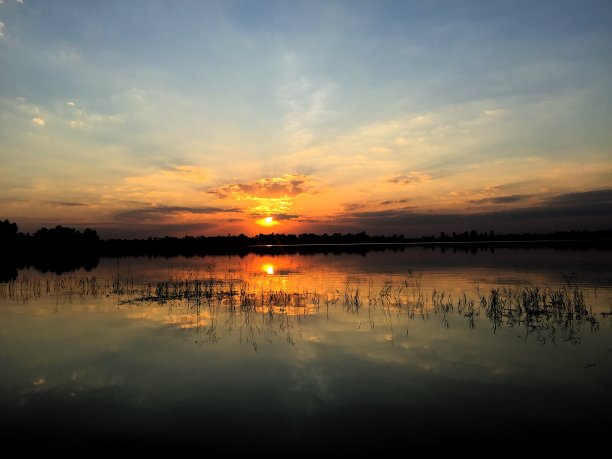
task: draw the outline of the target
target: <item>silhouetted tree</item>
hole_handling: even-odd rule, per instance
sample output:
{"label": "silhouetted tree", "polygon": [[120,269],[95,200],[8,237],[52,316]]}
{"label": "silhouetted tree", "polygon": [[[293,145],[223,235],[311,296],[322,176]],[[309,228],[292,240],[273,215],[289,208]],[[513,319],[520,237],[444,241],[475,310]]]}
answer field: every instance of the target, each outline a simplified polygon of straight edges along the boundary
{"label": "silhouetted tree", "polygon": [[18,227],[16,223],[12,223],[7,219],[0,223],[0,239],[1,243],[6,244],[14,243],[16,241],[18,232]]}

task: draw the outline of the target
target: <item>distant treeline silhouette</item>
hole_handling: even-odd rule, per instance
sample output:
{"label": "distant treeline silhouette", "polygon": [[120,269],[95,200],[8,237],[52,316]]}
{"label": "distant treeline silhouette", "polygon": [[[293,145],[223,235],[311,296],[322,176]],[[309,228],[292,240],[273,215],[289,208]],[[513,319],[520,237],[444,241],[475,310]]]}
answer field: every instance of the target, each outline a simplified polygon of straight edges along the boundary
{"label": "distant treeline silhouette", "polygon": [[0,222],[0,244],[2,255],[0,262],[0,281],[10,280],[17,276],[17,269],[32,267],[42,272],[52,272],[59,273],[71,271],[82,267],[89,270],[95,267],[99,262],[100,238],[95,230],[87,229],[83,232],[70,228],[59,226],[52,229],[42,228],[31,235],[18,232],[18,226],[6,220]]}
{"label": "distant treeline silhouette", "polygon": [[81,268],[89,270],[97,266],[100,257],[147,256],[158,256],[167,257],[181,255],[188,256],[210,254],[243,255],[254,252],[265,252],[294,254],[331,253],[365,253],[372,250],[402,250],[409,244],[465,251],[492,250],[496,247],[510,247],[536,245],[547,245],[559,247],[608,247],[612,245],[612,230],[590,231],[569,231],[540,234],[531,233],[498,235],[493,232],[480,233],[474,230],[468,232],[425,236],[418,238],[407,238],[402,234],[371,236],[364,232],[343,234],[339,233],[325,234],[304,233],[295,235],[278,233],[262,234],[251,237],[245,235],[168,237],[140,239],[101,239],[96,230],[86,229],[82,232],[76,229],[59,226],[51,229],[41,228],[31,235],[19,232],[17,224],[5,220],[0,222],[0,245],[2,252],[0,263],[0,281],[16,278],[17,269],[32,267],[43,272],[53,272],[60,273]]}

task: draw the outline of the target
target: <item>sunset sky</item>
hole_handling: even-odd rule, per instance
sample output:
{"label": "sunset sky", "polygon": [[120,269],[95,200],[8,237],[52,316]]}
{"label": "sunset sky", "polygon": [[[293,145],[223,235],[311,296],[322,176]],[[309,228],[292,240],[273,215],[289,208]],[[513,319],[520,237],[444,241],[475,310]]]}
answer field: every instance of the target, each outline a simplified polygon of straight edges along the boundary
{"label": "sunset sky", "polygon": [[612,1],[99,1],[0,0],[0,218],[15,221],[23,232],[56,225],[96,228],[103,237],[324,232],[402,233],[408,236],[467,230],[510,232],[593,229],[612,229]]}

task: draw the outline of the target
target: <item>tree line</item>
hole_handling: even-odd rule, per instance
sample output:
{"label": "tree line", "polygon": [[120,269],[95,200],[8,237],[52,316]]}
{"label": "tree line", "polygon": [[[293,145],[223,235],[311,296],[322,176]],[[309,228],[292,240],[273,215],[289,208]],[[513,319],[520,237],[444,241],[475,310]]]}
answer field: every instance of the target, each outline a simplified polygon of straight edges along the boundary
{"label": "tree line", "polygon": [[493,231],[481,232],[474,230],[458,233],[431,235],[418,238],[409,238],[401,234],[371,236],[364,232],[321,234],[310,233],[292,234],[275,233],[250,236],[243,235],[166,237],[139,239],[101,239],[96,230],[87,228],[83,231],[58,225],[54,228],[41,228],[32,234],[20,232],[17,224],[4,219],[0,224],[0,280],[16,276],[16,269],[31,266],[43,272],[50,271],[59,273],[80,268],[90,269],[97,266],[100,257],[201,255],[206,254],[242,255],[254,252],[266,252],[295,254],[324,253],[365,253],[372,250],[403,250],[403,245],[416,244],[427,246],[439,246],[445,251],[450,245],[455,250],[467,250],[476,251],[476,247],[497,247],[519,243],[526,244],[546,242],[551,245],[568,247],[575,244],[605,247],[612,245],[612,230],[596,231],[565,231],[543,234],[526,233],[518,234],[497,234]]}

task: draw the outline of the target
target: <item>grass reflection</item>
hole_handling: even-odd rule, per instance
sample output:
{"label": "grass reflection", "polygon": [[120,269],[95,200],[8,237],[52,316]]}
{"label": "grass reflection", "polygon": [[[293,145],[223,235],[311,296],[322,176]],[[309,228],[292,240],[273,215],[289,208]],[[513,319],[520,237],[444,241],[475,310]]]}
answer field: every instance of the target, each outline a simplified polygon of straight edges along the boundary
{"label": "grass reflection", "polygon": [[[211,266],[200,276],[184,275],[155,282],[140,283],[129,277],[102,279],[95,276],[61,276],[33,279],[25,277],[0,284],[0,299],[23,303],[46,297],[53,298],[56,303],[70,303],[79,299],[108,298],[119,306],[126,305],[143,309],[148,306],[169,306],[164,322],[182,329],[193,329],[202,334],[202,338],[213,343],[237,330],[241,340],[250,343],[256,351],[260,340],[270,341],[282,336],[291,345],[301,334],[298,321],[310,315],[325,315],[328,319],[331,311],[338,311],[357,317],[357,328],[365,326],[373,331],[378,325],[386,327],[393,337],[398,328],[405,326],[408,337],[408,321],[437,319],[446,329],[463,318],[469,330],[488,322],[494,334],[502,328],[514,330],[524,339],[532,337],[543,343],[559,340],[579,344],[583,332],[597,332],[601,324],[612,315],[612,310],[594,313],[587,300],[598,293],[577,283],[572,276],[566,276],[564,285],[554,288],[544,285],[520,285],[485,288],[475,281],[471,291],[450,292],[436,289],[425,289],[422,284],[422,273],[411,272],[399,279],[383,280],[371,278],[366,282],[349,278],[343,285],[318,291],[314,289],[291,290],[243,278],[216,274]],[[135,312],[131,317],[141,317]]]}

